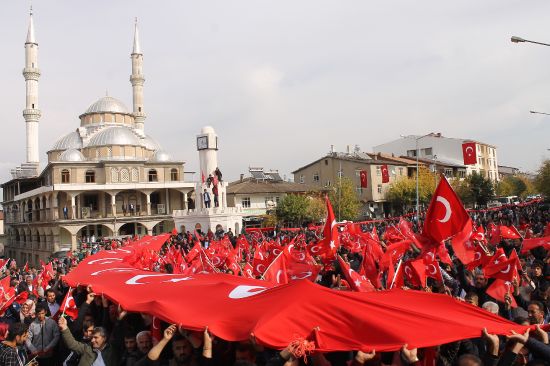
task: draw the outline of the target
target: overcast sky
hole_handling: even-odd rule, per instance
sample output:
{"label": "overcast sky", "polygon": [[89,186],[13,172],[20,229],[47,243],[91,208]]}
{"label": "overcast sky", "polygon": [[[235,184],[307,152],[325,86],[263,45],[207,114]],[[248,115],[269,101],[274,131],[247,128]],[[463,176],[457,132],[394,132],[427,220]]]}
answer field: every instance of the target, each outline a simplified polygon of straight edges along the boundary
{"label": "overcast sky", "polygon": [[[550,47],[509,42],[512,35],[550,44],[550,1],[508,1],[498,0],[426,1],[222,0],[218,1],[74,0],[33,0],[41,72],[39,97],[41,162],[45,166],[46,152],[59,137],[79,127],[78,115],[107,91],[131,108],[130,63],[134,17],[138,17],[144,56],[146,129],[173,156],[186,161],[186,171],[198,170],[195,136],[203,125],[214,126],[220,139],[219,161],[225,177],[234,179],[254,165],[278,170],[285,175],[327,153],[331,144],[340,152],[348,145],[359,145],[364,151],[405,134],[440,132],[445,136],[474,139],[498,146],[498,163],[535,171],[550,147],[550,116],[529,114],[529,109],[550,113]],[[0,166],[0,179],[9,179],[9,170],[25,160],[25,127],[22,111],[25,101],[25,86],[21,71],[24,65],[24,44],[28,22],[28,1],[2,0],[0,16],[0,120],[3,126]]]}

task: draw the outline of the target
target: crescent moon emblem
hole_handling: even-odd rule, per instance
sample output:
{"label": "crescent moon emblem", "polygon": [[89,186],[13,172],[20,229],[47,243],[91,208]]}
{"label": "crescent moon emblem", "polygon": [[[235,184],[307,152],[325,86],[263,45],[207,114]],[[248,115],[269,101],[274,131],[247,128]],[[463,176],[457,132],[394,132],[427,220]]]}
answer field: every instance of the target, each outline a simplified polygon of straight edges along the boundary
{"label": "crescent moon emblem", "polygon": [[475,252],[474,256],[474,260],[477,261],[481,259],[481,253],[479,252]]}
{"label": "crescent moon emblem", "polygon": [[257,286],[240,285],[236,287],[229,293],[228,297],[232,299],[239,299],[253,296],[258,294],[266,290],[267,289],[266,287],[258,286]]}
{"label": "crescent moon emblem", "polygon": [[452,212],[449,201],[445,198],[441,196],[437,196],[436,199],[436,201],[441,202],[444,206],[446,210],[445,215],[442,219],[438,219],[439,222],[444,223],[448,221],[450,219]]}
{"label": "crescent moon emblem", "polygon": [[124,259],[120,258],[108,257],[107,258],[103,258],[89,261],[87,264],[89,265],[96,264],[107,264],[114,263],[118,261],[122,261]]}
{"label": "crescent moon emblem", "polygon": [[303,272],[299,275],[301,276],[295,275],[291,276],[291,279],[294,280],[298,280],[305,279],[311,276],[312,274],[311,270],[306,272]]}
{"label": "crescent moon emblem", "polygon": [[305,255],[302,251],[300,254],[299,252],[299,255],[297,259],[300,261],[303,261],[305,259]]}
{"label": "crescent moon emblem", "polygon": [[[263,273],[265,270],[265,265],[263,264],[258,264],[256,267],[257,272]],[[263,266],[263,271],[262,269]]]}
{"label": "crescent moon emblem", "polygon": [[465,153],[466,151],[467,155],[471,155],[473,152],[473,148],[472,146],[467,146],[465,149]]}
{"label": "crescent moon emblem", "polygon": [[[430,264],[427,267],[428,271],[429,270],[429,274],[434,275],[437,273],[435,266],[436,265]],[[431,267],[433,270],[434,271],[430,270],[430,269]]]}
{"label": "crescent moon emblem", "polygon": [[320,246],[312,246],[310,250],[312,253],[316,253],[319,252],[320,248]]}
{"label": "crescent moon emblem", "polygon": [[[137,275],[131,278],[125,282],[125,284],[130,285],[135,285],[148,284],[146,283],[137,282],[141,279],[151,277],[159,277],[174,276],[178,276],[180,275],[168,274],[155,274],[151,275]],[[177,282],[189,279],[189,277],[185,277],[187,278],[176,278],[173,280],[178,280]],[[168,281],[162,281],[164,282],[175,282],[170,280]]]}
{"label": "crescent moon emblem", "polygon": [[509,273],[510,269],[511,269],[511,265],[509,264],[506,268],[505,270],[501,270],[501,273],[505,274]]}
{"label": "crescent moon emblem", "polygon": [[273,250],[273,254],[276,256],[278,256],[281,252],[281,250],[277,248],[274,248]]}
{"label": "crescent moon emblem", "polygon": [[217,256],[213,257],[212,261],[212,265],[216,267],[221,263],[221,259]]}
{"label": "crescent moon emblem", "polygon": [[153,329],[160,329],[160,327],[156,326],[155,325],[155,320],[159,319],[155,317],[153,317],[153,319],[152,323]]}
{"label": "crescent moon emblem", "polygon": [[101,270],[94,272],[93,272],[89,275],[93,276],[96,276],[104,272],[131,272],[135,270],[134,268],[110,268],[108,269]]}
{"label": "crescent moon emblem", "polygon": [[406,273],[407,277],[411,278],[412,276],[412,271],[410,267],[406,266],[405,265],[404,272]]}
{"label": "crescent moon emblem", "polygon": [[281,275],[283,271],[282,270],[278,270],[276,277],[276,281],[279,285],[281,283],[280,279],[280,275]]}

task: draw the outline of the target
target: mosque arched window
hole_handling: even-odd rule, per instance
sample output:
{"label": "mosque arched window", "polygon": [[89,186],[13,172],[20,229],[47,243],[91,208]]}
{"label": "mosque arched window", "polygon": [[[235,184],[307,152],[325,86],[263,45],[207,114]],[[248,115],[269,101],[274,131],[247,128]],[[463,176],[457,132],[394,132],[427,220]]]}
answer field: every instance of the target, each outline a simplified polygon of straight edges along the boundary
{"label": "mosque arched window", "polygon": [[70,174],[69,170],[65,169],[61,171],[61,182],[64,183],[70,183]]}
{"label": "mosque arched window", "polygon": [[157,182],[158,180],[157,171],[154,169],[150,169],[148,173],[148,181],[151,182]]}
{"label": "mosque arched window", "polygon": [[177,181],[178,179],[178,170],[176,168],[172,168],[174,169],[171,169],[170,175],[171,177],[171,181]]}
{"label": "mosque arched window", "polygon": [[85,182],[88,183],[95,183],[95,172],[91,170],[87,170],[85,174]]}

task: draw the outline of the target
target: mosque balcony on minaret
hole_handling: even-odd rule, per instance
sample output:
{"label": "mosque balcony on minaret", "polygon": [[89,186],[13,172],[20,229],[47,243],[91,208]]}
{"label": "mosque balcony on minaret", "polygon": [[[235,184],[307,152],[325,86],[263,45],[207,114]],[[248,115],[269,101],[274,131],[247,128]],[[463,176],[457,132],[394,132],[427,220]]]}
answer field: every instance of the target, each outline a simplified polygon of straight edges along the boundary
{"label": "mosque balcony on minaret", "polygon": [[37,68],[24,68],[22,72],[25,79],[28,80],[38,80],[41,75],[40,70]]}
{"label": "mosque balcony on minaret", "polygon": [[131,75],[130,77],[131,85],[135,86],[136,85],[143,85],[145,80],[146,79],[142,76],[144,75]]}
{"label": "mosque balcony on minaret", "polygon": [[26,109],[24,110],[23,111],[23,115],[26,121],[37,121],[40,119],[41,115],[41,111],[38,109]]}

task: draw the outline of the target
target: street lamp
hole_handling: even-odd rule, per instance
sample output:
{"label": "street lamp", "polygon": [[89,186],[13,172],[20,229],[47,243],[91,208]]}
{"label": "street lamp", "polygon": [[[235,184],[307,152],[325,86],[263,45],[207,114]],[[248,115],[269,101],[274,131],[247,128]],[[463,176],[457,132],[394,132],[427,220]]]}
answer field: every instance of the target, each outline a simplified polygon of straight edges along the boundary
{"label": "street lamp", "polygon": [[530,113],[533,114],[539,114],[546,115],[550,115],[550,113],[542,112],[535,111],[531,110]]}
{"label": "street lamp", "polygon": [[516,43],[525,43],[523,42],[537,44],[546,46],[550,46],[550,44],[539,42],[523,39],[523,38],[515,36],[512,36],[511,38],[511,42]]}
{"label": "street lamp", "polygon": [[423,138],[432,135],[432,133],[430,133],[419,137],[417,137],[413,135],[403,136],[405,135],[400,135],[401,137],[406,138],[411,138],[415,139],[416,153],[416,222],[418,226],[419,224],[419,150],[418,141]]}

